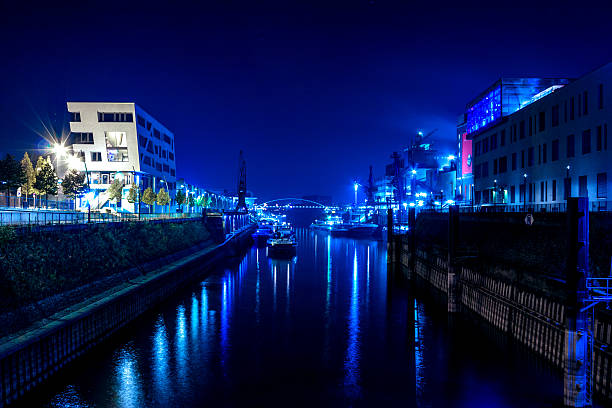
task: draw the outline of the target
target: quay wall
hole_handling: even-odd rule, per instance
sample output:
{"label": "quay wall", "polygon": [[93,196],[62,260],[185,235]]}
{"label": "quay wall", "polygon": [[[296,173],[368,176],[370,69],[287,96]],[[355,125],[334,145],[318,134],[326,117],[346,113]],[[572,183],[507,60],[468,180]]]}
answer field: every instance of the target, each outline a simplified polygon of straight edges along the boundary
{"label": "quay wall", "polygon": [[[411,250],[409,236],[396,237],[390,248],[390,259],[396,259],[399,265],[392,267],[393,273],[399,273],[401,278],[411,280],[428,291],[448,301],[449,287],[451,269],[458,278],[455,294],[460,312],[486,322],[503,336],[521,345],[563,371],[566,349],[566,288],[564,279],[558,272],[560,267],[556,264],[554,270],[537,270],[537,257],[528,260],[530,265],[511,265],[502,261],[495,264],[495,257],[482,253],[483,248],[477,248],[464,240],[459,245],[457,260],[453,268],[449,268],[447,241],[448,222],[440,217],[431,217],[427,223],[422,218],[420,228],[430,234],[438,232],[438,243],[416,234],[415,248]],[[612,313],[603,306],[595,308],[593,371],[593,390],[598,398],[604,399],[609,404],[612,400]],[[558,234],[565,227],[553,222],[536,231],[537,237],[526,237],[530,241],[549,237],[546,227]],[[511,248],[511,243],[505,242],[506,247],[498,249],[518,252],[517,246]],[[470,220],[463,219],[460,227],[463,234]],[[487,245],[491,247],[497,245],[493,237],[489,235]],[[479,228],[498,229],[481,221]],[[518,222],[508,228],[525,229]],[[549,247],[561,247],[556,243],[551,243]],[[499,221],[507,224],[507,219]]]}
{"label": "quay wall", "polygon": [[85,306],[0,346],[0,407],[6,406],[38,385],[61,368],[105,339],[172,294],[179,288],[200,278],[217,263],[231,256],[237,256],[250,241],[254,226],[250,225],[244,227],[218,246],[199,250],[183,257],[172,261],[157,271],[131,280],[129,286]]}

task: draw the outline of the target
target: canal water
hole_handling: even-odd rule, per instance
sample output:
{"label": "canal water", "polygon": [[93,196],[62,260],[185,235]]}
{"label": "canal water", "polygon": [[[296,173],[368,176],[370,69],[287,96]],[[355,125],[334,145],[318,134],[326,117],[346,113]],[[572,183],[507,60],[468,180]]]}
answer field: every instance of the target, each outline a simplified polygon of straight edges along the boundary
{"label": "canal water", "polygon": [[297,257],[292,260],[274,260],[267,257],[265,248],[251,248],[237,264],[215,272],[146,315],[61,373],[22,404],[26,406],[71,407],[298,406],[509,407],[544,407],[561,405],[563,389],[561,374],[491,328],[463,318],[449,322],[445,309],[436,299],[415,288],[400,288],[388,284],[385,243],[330,237],[326,234],[302,229],[296,232],[299,244]]}

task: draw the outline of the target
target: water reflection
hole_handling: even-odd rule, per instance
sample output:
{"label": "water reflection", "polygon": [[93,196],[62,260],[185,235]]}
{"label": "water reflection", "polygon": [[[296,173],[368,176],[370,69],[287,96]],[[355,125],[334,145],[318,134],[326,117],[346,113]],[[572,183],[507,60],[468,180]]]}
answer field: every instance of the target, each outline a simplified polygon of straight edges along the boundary
{"label": "water reflection", "polygon": [[123,408],[134,408],[143,406],[144,402],[142,390],[142,382],[137,363],[137,355],[132,343],[129,343],[118,350],[114,359],[115,365],[115,389],[117,406]]}
{"label": "water reflection", "polygon": [[153,339],[153,360],[152,364],[153,378],[153,384],[160,401],[162,404],[167,402],[170,390],[169,377],[169,355],[168,336],[166,326],[163,318],[160,314],[155,323]]}
{"label": "water reflection", "polygon": [[[323,406],[481,406],[486,403],[510,406],[553,406],[562,399],[562,383],[554,374],[525,363],[521,353],[513,366],[507,363],[507,342],[498,348],[471,326],[452,341],[448,341],[445,309],[441,323],[423,299],[394,286],[387,294],[386,248],[378,243],[337,238],[322,234],[300,232],[297,258],[291,261],[267,259],[265,250],[253,248],[241,262],[226,270],[220,270],[160,308],[159,314],[143,318],[118,338],[116,347],[93,354],[92,361],[61,380],[53,394],[30,406],[118,407],[245,406],[296,405]],[[540,402],[530,404],[515,398],[517,388],[529,390],[530,396]]]}
{"label": "water reflection", "polygon": [[360,356],[359,335],[359,299],[357,249],[356,246],[354,250],[353,262],[352,281],[348,321],[348,329],[349,333],[347,349],[345,361],[345,387],[347,387],[347,395],[352,398],[358,398],[360,393],[359,380],[359,360]]}

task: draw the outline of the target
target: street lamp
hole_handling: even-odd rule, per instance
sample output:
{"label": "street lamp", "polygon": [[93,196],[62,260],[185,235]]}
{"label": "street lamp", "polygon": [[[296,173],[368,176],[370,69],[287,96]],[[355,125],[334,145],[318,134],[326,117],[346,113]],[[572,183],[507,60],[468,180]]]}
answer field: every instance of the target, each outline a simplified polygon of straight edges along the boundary
{"label": "street lamp", "polygon": [[495,178],[494,182],[493,197],[492,196],[494,207],[496,207],[497,195],[497,181]]}
{"label": "street lamp", "polygon": [[354,202],[355,207],[357,206],[357,202],[358,188],[358,183],[356,182],[354,182],[354,191],[355,195]]}
{"label": "street lamp", "polygon": [[525,172],[523,176],[524,178],[524,184],[523,182],[524,190],[524,211],[526,211],[527,193],[527,175]]}

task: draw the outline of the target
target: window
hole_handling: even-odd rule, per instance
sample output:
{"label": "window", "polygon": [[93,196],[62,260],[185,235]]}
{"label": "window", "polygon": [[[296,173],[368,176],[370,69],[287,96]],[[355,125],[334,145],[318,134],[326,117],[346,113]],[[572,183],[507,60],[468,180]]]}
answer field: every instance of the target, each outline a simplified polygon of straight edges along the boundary
{"label": "window", "polygon": [[168,158],[167,157],[167,151],[164,149],[162,149],[161,153],[161,157],[164,159]]}
{"label": "window", "polygon": [[557,104],[552,107],[552,111],[551,124],[552,127],[555,127],[559,125],[559,105]]}
{"label": "window", "polygon": [[582,155],[587,154],[591,152],[591,130],[589,129],[582,132]]}
{"label": "window", "polygon": [[513,142],[516,142],[517,140],[517,125],[515,124],[513,125],[512,126],[512,138]]}
{"label": "window", "polygon": [[515,203],[515,196],[516,190],[514,185],[513,184],[510,188],[510,201],[511,203]]}
{"label": "window", "polygon": [[505,146],[506,131],[504,130],[502,130],[500,134],[500,146]]}
{"label": "window", "polygon": [[174,154],[172,152],[168,152],[168,156],[169,160],[174,161]]}
{"label": "window", "polygon": [[94,144],[93,133],[89,132],[90,133],[80,132],[73,132],[72,134],[71,132],[72,139],[75,144]]}
{"label": "window", "polygon": [[174,168],[170,168],[170,175],[174,177],[175,175],[175,170]]}
{"label": "window", "polygon": [[479,141],[475,143],[474,154],[475,156],[479,156],[481,153],[481,142]]}
{"label": "window", "polygon": [[538,145],[538,164],[541,164],[542,162],[542,146],[540,145]]}
{"label": "window", "polygon": [[490,149],[491,151],[497,148],[497,133],[495,133],[490,136]]}
{"label": "window", "polygon": [[511,158],[511,167],[512,171],[516,170],[517,168],[517,156],[516,152],[513,152]]}
{"label": "window", "polygon": [[578,117],[581,117],[582,111],[581,105],[582,101],[581,95],[579,93],[577,97],[578,105],[577,107]]}
{"label": "window", "polygon": [[525,202],[525,184],[521,184],[519,187],[519,201],[521,202]]}
{"label": "window", "polygon": [[152,154],[155,154],[154,145],[152,141],[149,141],[148,145],[146,150],[148,150],[146,151]]}
{"label": "window", "polygon": [[153,129],[154,136],[158,139],[161,139],[161,134],[159,130],[155,129]]}
{"label": "window", "polygon": [[567,138],[567,158],[575,157],[575,136],[573,135],[568,135]]}
{"label": "window", "polygon": [[547,163],[547,146],[548,145],[544,144],[542,146],[542,163]]}
{"label": "window", "polygon": [[152,126],[151,122],[147,121],[146,124],[147,131],[148,130],[150,131],[151,130],[151,126]]}
{"label": "window", "polygon": [[597,198],[607,198],[607,173],[598,173],[597,176]]}
{"label": "window", "polygon": [[588,114],[588,93],[589,92],[585,91],[583,93],[583,114],[586,115]]}
{"label": "window", "polygon": [[166,134],[164,134],[163,137],[163,139],[166,143],[171,144],[171,142],[172,142],[170,137]]}
{"label": "window", "polygon": [[533,147],[529,147],[528,152],[528,165],[529,167],[533,166],[534,162],[534,149]]}
{"label": "window", "polygon": [[163,164],[163,172],[168,173],[169,173],[169,166],[167,164]]}
{"label": "window", "polygon": [[564,101],[564,123],[567,123],[568,119],[568,106],[567,101],[568,100]]}
{"label": "window", "polygon": [[533,127],[532,118],[530,115],[529,120],[529,136],[532,136],[533,132]]}
{"label": "window", "polygon": [[600,84],[598,87],[598,109],[603,109],[603,84]]}
{"label": "window", "polygon": [[98,122],[133,122],[133,114],[124,112],[98,112]]}
{"label": "window", "polygon": [[544,202],[546,198],[544,182],[543,180],[541,183],[540,181],[540,198],[541,202]]}
{"label": "window", "polygon": [[551,199],[552,201],[556,201],[556,191],[557,185],[556,180],[552,180],[552,195]]}
{"label": "window", "polygon": [[493,173],[494,175],[498,174],[498,159],[494,159],[493,162]]}
{"label": "window", "polygon": [[127,136],[126,132],[105,132],[105,137],[107,152],[107,157],[109,162],[125,162],[129,161],[128,156],[127,140]]}
{"label": "window", "polygon": [[490,139],[486,138],[482,140],[482,153],[484,154],[488,152],[489,150],[489,140]]}
{"label": "window", "polygon": [[579,176],[579,197],[586,197],[588,196],[587,183],[587,177],[586,175],[584,176]]}
{"label": "window", "polygon": [[601,126],[597,126],[596,141],[596,149],[597,151],[601,151],[602,149],[602,128]]}
{"label": "window", "polygon": [[538,118],[539,126],[538,131],[542,132],[543,131],[545,130],[545,112],[540,112],[539,115],[539,120]]}
{"label": "window", "polygon": [[91,152],[91,161],[94,162],[98,162],[102,161],[101,157],[101,152]]}
{"label": "window", "polygon": [[148,140],[147,138],[141,135],[138,135],[139,145],[141,147],[146,148]]}
{"label": "window", "polygon": [[571,198],[571,177],[570,179],[569,177],[564,179],[564,199],[567,200],[570,196]]}
{"label": "window", "polygon": [[147,165],[151,166],[151,158],[148,156],[144,156],[143,163]]}
{"label": "window", "polygon": [[525,168],[525,152],[523,149],[521,152],[521,168]]}
{"label": "window", "polygon": [[551,161],[557,161],[559,158],[559,141],[560,140],[556,139],[552,141],[551,152]]}
{"label": "window", "polygon": [[142,116],[138,115],[137,116],[137,124],[144,128],[146,127],[146,122],[144,118]]}
{"label": "window", "polygon": [[570,100],[570,120],[574,120],[575,115],[574,114],[574,97],[571,97]]}
{"label": "window", "polygon": [[502,156],[504,157],[499,158],[498,165],[498,171],[500,174],[503,173],[507,172],[507,156]]}
{"label": "window", "polygon": [[519,135],[520,139],[524,139],[525,137],[525,122],[526,121],[522,120],[519,125]]}
{"label": "window", "polygon": [[162,166],[160,162],[156,162],[155,166],[156,170],[160,171],[161,173],[162,169]]}
{"label": "window", "polygon": [[69,112],[70,118],[70,122],[81,122],[81,119],[80,112]]}

